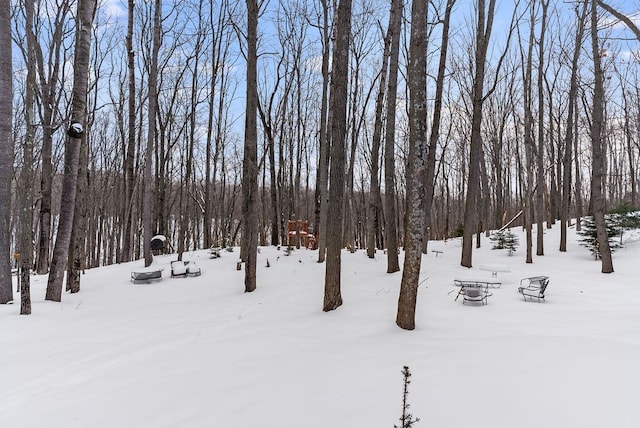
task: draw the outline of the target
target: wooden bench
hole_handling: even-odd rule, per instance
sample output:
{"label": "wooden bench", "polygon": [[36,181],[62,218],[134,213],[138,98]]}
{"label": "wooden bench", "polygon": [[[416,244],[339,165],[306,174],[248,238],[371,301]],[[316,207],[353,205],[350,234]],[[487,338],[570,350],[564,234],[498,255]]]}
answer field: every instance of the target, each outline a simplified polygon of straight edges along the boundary
{"label": "wooden bench", "polygon": [[131,274],[131,279],[133,283],[141,282],[145,282],[149,283],[153,281],[160,280],[162,279],[162,269],[158,270],[151,271],[133,272]]}

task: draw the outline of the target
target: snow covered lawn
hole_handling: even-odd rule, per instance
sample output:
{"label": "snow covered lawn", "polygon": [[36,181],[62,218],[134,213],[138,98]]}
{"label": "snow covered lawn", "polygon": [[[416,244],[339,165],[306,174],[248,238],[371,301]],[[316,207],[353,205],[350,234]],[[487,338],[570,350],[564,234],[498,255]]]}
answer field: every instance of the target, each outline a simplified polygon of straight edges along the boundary
{"label": "snow covered lawn", "polygon": [[[431,248],[444,251],[438,258],[431,250],[423,259],[417,311],[417,330],[405,332],[394,325],[401,273],[386,274],[386,257],[380,250],[372,261],[361,251],[342,254],[342,307],[330,313],[322,312],[324,264],[318,264],[316,251],[296,250],[289,257],[274,248],[260,248],[257,291],[244,294],[243,272],[236,270],[238,251],[210,260],[206,251],[185,252],[185,260],[195,260],[202,270],[200,277],[170,278],[170,262],[176,255],[156,257],[153,268],[164,269],[162,281],[150,284],[132,284],[130,273],[143,267],[143,261],[89,270],[83,277],[80,294],[64,294],[62,303],[44,302],[45,276],[32,277],[33,315],[19,316],[19,304],[0,306],[0,413],[3,427],[142,427],[309,428],[394,427],[401,413],[402,367],[407,364],[412,372],[409,399],[411,413],[421,419],[414,427],[452,427],[637,428],[640,424],[637,407],[640,394],[640,240],[633,237],[614,254],[615,273],[606,276],[570,230],[568,253],[558,253],[558,227],[545,233],[545,257],[534,257],[533,265],[524,264],[524,236],[515,228],[521,246],[511,258],[505,250],[492,250],[488,239],[474,254],[474,266],[501,264],[510,271],[497,274],[503,286],[492,290],[486,306],[463,305],[452,279],[469,274],[491,278],[490,272],[460,267],[460,240],[432,243]],[[522,277],[549,275],[546,303],[525,302],[517,290]]]}

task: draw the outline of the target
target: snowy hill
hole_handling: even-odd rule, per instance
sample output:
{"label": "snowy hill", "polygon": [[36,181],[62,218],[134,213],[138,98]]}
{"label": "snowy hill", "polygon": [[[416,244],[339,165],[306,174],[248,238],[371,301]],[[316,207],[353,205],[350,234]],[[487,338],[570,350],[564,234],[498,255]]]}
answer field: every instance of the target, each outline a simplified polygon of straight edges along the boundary
{"label": "snowy hill", "polygon": [[[3,427],[161,427],[290,428],[394,427],[401,413],[402,367],[407,364],[413,374],[409,388],[410,412],[421,419],[414,427],[457,427],[634,428],[640,426],[635,409],[640,381],[640,242],[633,236],[614,255],[614,274],[605,275],[570,229],[568,253],[558,253],[558,228],[545,232],[546,255],[524,264],[524,236],[515,228],[521,245],[512,257],[504,250],[492,250],[486,238],[481,250],[474,250],[474,265],[505,264],[510,272],[497,274],[503,286],[492,290],[486,306],[463,305],[452,280],[459,276],[492,277],[490,272],[459,267],[461,241],[433,242],[429,248],[444,251],[438,258],[433,251],[423,257],[415,331],[403,331],[394,325],[401,273],[386,274],[386,259],[380,250],[373,261],[362,251],[342,254],[342,307],[329,313],[322,312],[324,265],[316,263],[316,251],[296,250],[289,257],[274,248],[260,248],[257,291],[244,294],[243,272],[236,270],[238,252],[223,253],[221,259],[209,259],[207,251],[185,252],[184,259],[196,261],[203,271],[200,277],[170,278],[170,262],[176,255],[156,257],[154,267],[164,269],[162,281],[150,284],[132,284],[129,273],[142,268],[142,261],[90,270],[83,276],[80,294],[64,294],[62,303],[44,302],[45,276],[35,276],[32,283],[33,315],[19,316],[19,305],[0,305],[0,365],[1,369],[0,408]],[[522,278],[535,275],[551,277],[545,303],[525,302],[516,290]]]}

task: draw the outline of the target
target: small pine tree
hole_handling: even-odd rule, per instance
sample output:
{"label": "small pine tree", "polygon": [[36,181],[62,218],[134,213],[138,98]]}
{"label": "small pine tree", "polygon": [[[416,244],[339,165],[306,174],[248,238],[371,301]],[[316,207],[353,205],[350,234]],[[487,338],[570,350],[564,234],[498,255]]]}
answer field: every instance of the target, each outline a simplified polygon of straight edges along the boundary
{"label": "small pine tree", "polygon": [[408,385],[411,383],[409,379],[411,376],[408,366],[404,366],[402,371],[404,384],[403,391],[403,404],[402,415],[399,420],[403,423],[400,426],[394,425],[394,428],[411,428],[413,424],[419,421],[419,418],[412,419],[414,418],[408,411],[410,406],[408,402]]}
{"label": "small pine tree", "polygon": [[[595,222],[593,216],[582,218],[582,229],[577,233],[583,237],[579,239],[580,245],[587,247],[596,260],[600,259],[601,255],[600,253]],[[606,226],[609,243],[612,252],[617,248],[621,248],[621,245],[613,240],[620,234],[621,230],[608,214],[605,218],[606,222]]]}
{"label": "small pine tree", "polygon": [[492,249],[507,249],[510,256],[514,253],[517,248],[519,241],[516,235],[510,230],[500,230],[493,232],[489,239],[493,242]]}

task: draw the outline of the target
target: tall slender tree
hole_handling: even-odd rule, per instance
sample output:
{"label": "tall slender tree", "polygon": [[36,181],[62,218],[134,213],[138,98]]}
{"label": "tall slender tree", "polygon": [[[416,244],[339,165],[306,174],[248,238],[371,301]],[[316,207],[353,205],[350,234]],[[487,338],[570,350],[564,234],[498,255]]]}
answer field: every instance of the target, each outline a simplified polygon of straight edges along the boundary
{"label": "tall slender tree", "polygon": [[158,105],[158,58],[160,47],[162,40],[162,0],[155,0],[151,60],[148,71],[149,75],[148,80],[148,117],[147,144],[145,152],[144,183],[143,210],[143,226],[144,252],[145,266],[151,265],[153,258],[151,247],[151,240],[153,236],[153,209],[152,204],[154,189],[152,177],[154,153],[154,148],[156,137],[156,124]]}
{"label": "tall slender tree", "polygon": [[31,272],[33,261],[33,240],[34,236],[33,229],[33,169],[34,153],[35,125],[34,113],[36,94],[36,64],[35,51],[36,41],[33,29],[34,11],[34,1],[24,1],[25,17],[25,30],[27,42],[27,72],[25,94],[25,137],[23,145],[23,163],[21,175],[20,226],[20,288],[21,306],[20,313],[24,315],[31,315],[31,294],[30,290]]}
{"label": "tall slender tree", "polygon": [[440,133],[440,127],[442,119],[443,96],[445,79],[447,55],[448,51],[450,21],[452,10],[456,0],[447,0],[445,11],[442,21],[443,26],[441,40],[440,55],[437,75],[436,80],[436,88],[432,121],[428,145],[427,154],[425,180],[425,236],[423,244],[423,252],[427,253],[427,245],[430,238],[432,224],[431,211],[434,193],[434,185],[436,165],[436,154]]}
{"label": "tall slender tree", "polygon": [[126,41],[127,55],[128,85],[128,97],[127,108],[128,120],[126,152],[124,156],[124,205],[123,219],[124,223],[122,245],[122,252],[121,261],[126,262],[131,260],[132,256],[131,246],[132,242],[132,229],[133,193],[135,185],[134,165],[136,146],[136,95],[135,54],[133,42],[134,16],[135,0],[128,0],[128,11]]}
{"label": "tall slender tree", "polygon": [[334,310],[342,304],[341,289],[341,266],[342,230],[344,199],[345,158],[346,146],[346,114],[349,54],[349,49],[351,34],[351,12],[352,4],[351,0],[340,0],[336,14],[335,37],[335,48],[333,54],[331,89],[330,99],[331,119],[331,158],[329,184],[329,208],[331,212],[327,222],[327,255],[325,277],[325,288],[323,310],[328,311]]}
{"label": "tall slender tree", "polygon": [[[559,251],[566,252],[567,248],[567,231],[569,220],[569,212],[571,196],[572,173],[572,161],[577,151],[573,149],[575,137],[574,132],[577,107],[578,85],[578,71],[579,61],[584,33],[586,14],[588,10],[586,0],[582,5],[581,13],[576,9],[577,20],[576,25],[576,31],[574,47],[572,58],[570,79],[568,97],[566,133],[564,139],[564,144],[562,184],[562,197],[560,211],[560,240]],[[580,179],[576,176],[576,182]]]}
{"label": "tall slender tree", "polygon": [[67,133],[68,137],[66,141],[60,215],[50,272],[47,284],[45,300],[61,301],[62,283],[68,257],[75,205],[75,201],[78,177],[78,167],[81,147],[86,126],[86,110],[92,25],[96,10],[96,0],[79,0],[77,5],[76,42],[74,60],[74,76],[71,105],[71,122]]}
{"label": "tall slender tree", "polygon": [[0,200],[4,202],[0,206],[0,305],[13,301],[13,295],[10,260],[11,224],[11,204],[7,202],[11,200],[11,185],[13,170],[14,147],[12,133],[12,96],[13,92],[12,77],[12,53],[10,1],[0,2],[0,93],[5,94],[0,99]]}
{"label": "tall slender tree", "polygon": [[330,121],[329,110],[329,97],[330,87],[329,68],[331,49],[330,35],[331,33],[331,27],[329,23],[329,4],[328,0],[321,0],[322,10],[322,23],[320,29],[322,44],[322,86],[321,105],[319,121],[318,163],[316,179],[316,188],[315,233],[317,238],[318,252],[318,262],[321,263],[325,262],[326,256],[326,249],[328,206],[328,190],[329,156],[331,142],[328,130]]}
{"label": "tall slender tree", "polygon": [[257,0],[246,0],[247,10],[247,80],[243,171],[243,180],[242,191],[243,195],[242,208],[243,217],[242,226],[242,252],[245,265],[245,292],[253,292],[256,288],[257,239],[258,215],[257,204],[259,195],[257,186],[258,170],[257,145],[257,31],[259,8]]}
{"label": "tall slender tree", "polygon": [[602,53],[598,33],[598,25],[597,0],[591,0],[591,38],[594,73],[593,106],[590,134],[592,154],[591,203],[596,230],[598,244],[602,265],[601,269],[602,273],[610,273],[614,271],[605,218],[605,203],[602,189],[603,185],[604,157],[603,142],[604,100],[604,77],[601,62]]}
{"label": "tall slender tree", "polygon": [[385,190],[384,202],[385,210],[385,242],[387,249],[387,273],[393,273],[400,270],[398,255],[398,243],[396,197],[395,143],[396,131],[396,107],[401,27],[401,19],[403,7],[402,0],[396,0],[391,3],[395,11],[393,24],[391,28],[391,47],[389,63],[389,76],[387,90],[386,124],[384,152]]}
{"label": "tall slender tree", "polygon": [[426,53],[427,49],[427,0],[414,0],[412,4],[410,49],[409,53],[408,76],[410,94],[409,105],[409,153],[407,167],[407,180],[405,257],[396,319],[396,323],[401,329],[411,330],[415,329],[415,312],[422,253],[422,241],[424,234],[424,197],[426,161],[427,133]]}
{"label": "tall slender tree", "polygon": [[472,116],[469,159],[468,186],[465,200],[461,265],[467,267],[472,267],[472,253],[473,235],[477,227],[478,216],[477,207],[480,190],[479,184],[480,180],[480,171],[482,136],[481,129],[483,114],[485,75],[487,52],[492,31],[495,7],[495,0],[489,0],[488,7],[485,0],[477,0],[477,15],[475,43],[474,72],[472,94]]}

